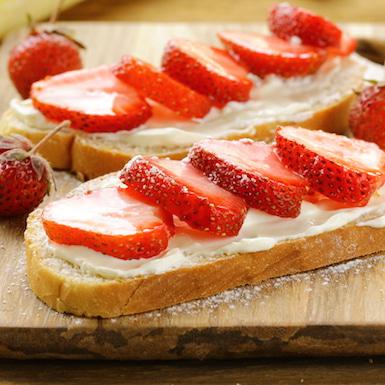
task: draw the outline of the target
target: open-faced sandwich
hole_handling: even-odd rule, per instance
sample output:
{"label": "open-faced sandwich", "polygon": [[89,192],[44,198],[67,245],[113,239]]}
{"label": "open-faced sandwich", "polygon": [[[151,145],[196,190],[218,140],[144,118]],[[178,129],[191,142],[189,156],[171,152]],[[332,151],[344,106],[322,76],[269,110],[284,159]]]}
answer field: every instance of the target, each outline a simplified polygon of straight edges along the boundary
{"label": "open-faced sandwich", "polygon": [[385,154],[376,144],[321,131],[313,131],[297,127],[277,127],[274,144],[243,139],[232,141],[217,139],[205,139],[196,143],[182,161],[150,156],[136,156],[117,174],[111,174],[85,183],[64,198],[36,210],[30,215],[25,236],[26,241],[28,276],[32,289],[41,300],[56,310],[79,315],[109,317],[148,311],[207,296],[238,286],[256,283],[269,278],[310,270],[385,250]]}
{"label": "open-faced sandwich", "polygon": [[61,120],[71,120],[71,127],[58,134],[41,148],[41,152],[55,168],[71,170],[87,178],[96,177],[121,168],[129,159],[138,154],[182,159],[194,142],[208,138],[223,139],[249,138],[268,141],[273,139],[276,125],[298,124],[311,129],[329,129],[340,134],[347,126],[347,110],[356,90],[360,88],[364,73],[370,65],[354,53],[356,41],[330,21],[308,11],[285,3],[276,5],[271,9],[268,19],[270,34],[261,34],[251,31],[222,31],[217,34],[222,47],[215,47],[204,43],[182,39],[173,39],[166,45],[160,63],[148,63],[132,56],[125,56],[117,63],[96,68],[76,70],[46,78],[33,84],[29,99],[21,100],[14,99],[0,121],[0,132],[4,134],[18,133],[26,136],[33,142],[37,142]]}

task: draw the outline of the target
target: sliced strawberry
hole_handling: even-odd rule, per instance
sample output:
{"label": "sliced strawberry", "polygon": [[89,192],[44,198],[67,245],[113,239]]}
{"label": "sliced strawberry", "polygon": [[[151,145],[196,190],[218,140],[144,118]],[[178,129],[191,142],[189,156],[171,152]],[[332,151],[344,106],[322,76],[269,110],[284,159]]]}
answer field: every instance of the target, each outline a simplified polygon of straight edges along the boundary
{"label": "sliced strawberry", "polygon": [[208,113],[211,107],[211,102],[207,97],[196,92],[158,70],[151,65],[129,55],[125,55],[113,69],[114,75],[137,90],[145,97],[151,98],[159,103],[163,104],[170,109],[179,113],[183,116],[190,118],[202,118]]}
{"label": "sliced strawberry", "polygon": [[299,37],[305,45],[306,44],[321,47],[338,46],[341,40],[342,32],[334,23],[312,12],[302,8],[293,6],[287,3],[279,3],[274,5],[270,11],[268,22],[270,30],[278,37],[282,39],[289,40],[294,36]]}
{"label": "sliced strawberry", "polygon": [[34,106],[38,109],[49,119],[55,121],[70,120],[73,128],[89,132],[115,132],[121,130],[130,130],[145,122],[151,115],[151,107],[137,93],[134,89],[115,77],[108,66],[68,72],[48,78],[33,84],[31,92],[31,96]]}
{"label": "sliced strawberry", "polygon": [[153,157],[144,157],[138,156],[133,159],[125,166],[120,175],[120,179],[130,188],[141,194],[187,223],[192,227],[201,230],[208,231],[223,236],[230,236],[237,235],[241,227],[247,212],[247,207],[244,201],[209,181],[202,173],[186,162],[167,159],[160,159]]}
{"label": "sliced strawberry", "polygon": [[248,67],[251,72],[261,77],[264,77],[270,74],[275,74],[283,77],[304,76],[315,73],[325,60],[327,56],[325,51],[313,47],[291,43],[274,36],[267,36],[255,33],[237,32],[228,31],[219,33],[218,35],[227,50],[238,60]]}
{"label": "sliced strawberry", "polygon": [[230,101],[244,101],[248,100],[252,86],[252,82],[246,77],[247,71],[233,60],[226,51],[207,45],[186,40],[172,40],[167,45],[162,60],[162,66],[165,72],[175,79],[183,83],[194,90],[210,97],[219,104],[224,104]]}
{"label": "sliced strawberry", "polygon": [[171,127],[176,124],[179,126],[187,125],[190,126],[194,124],[199,124],[199,121],[194,121],[177,113],[177,112],[173,111],[165,106],[156,102],[149,98],[147,101],[151,107],[152,111],[152,115],[150,119],[146,121],[145,125],[150,128]]}
{"label": "sliced strawberry", "polygon": [[194,145],[189,154],[189,158],[193,166],[202,171],[215,183],[227,190],[242,197],[249,206],[259,209],[271,214],[283,217],[295,217],[300,214],[301,202],[307,188],[307,182],[303,179],[294,174],[283,165],[275,153],[273,146],[262,142],[254,142],[250,140],[231,141],[208,139]]}
{"label": "sliced strawberry", "polygon": [[43,211],[43,224],[48,237],[54,242],[67,245],[80,245],[111,256],[122,259],[132,259],[149,258],[157,255],[167,248],[169,239],[173,233],[172,217],[159,208],[145,203],[135,198],[125,189],[111,187],[85,193],[56,201],[48,205]]}
{"label": "sliced strawberry", "polygon": [[276,139],[277,152],[284,164],[307,179],[311,187],[329,198],[337,201],[362,205],[367,204],[372,194],[385,182],[385,153],[375,144],[321,131],[315,131],[287,126],[277,128]]}
{"label": "sliced strawberry", "polygon": [[363,201],[355,203],[343,202],[339,202],[331,199],[320,193],[316,191],[312,190],[306,196],[305,194],[304,200],[317,205],[319,207],[321,207],[326,210],[336,210],[349,208],[356,207],[362,207],[366,205],[368,201]]}
{"label": "sliced strawberry", "polygon": [[357,47],[357,40],[351,37],[346,34],[343,34],[343,35],[340,42],[337,46],[333,46],[328,48],[329,55],[343,56],[347,56],[351,54],[355,51]]}

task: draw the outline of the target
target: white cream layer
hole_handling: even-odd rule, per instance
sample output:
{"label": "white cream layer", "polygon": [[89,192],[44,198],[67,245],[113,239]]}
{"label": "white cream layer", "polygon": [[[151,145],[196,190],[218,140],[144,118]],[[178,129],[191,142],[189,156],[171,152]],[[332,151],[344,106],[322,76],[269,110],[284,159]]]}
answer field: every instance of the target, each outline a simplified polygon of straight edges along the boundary
{"label": "white cream layer", "polygon": [[385,216],[381,216],[376,218],[360,222],[359,224],[358,222],[358,226],[365,226],[375,228],[384,228],[385,226]]}
{"label": "white cream layer", "polygon": [[[351,92],[351,85],[349,80],[357,76],[357,67],[362,67],[368,64],[360,58],[354,55],[348,58],[336,58],[325,63],[316,74],[310,76],[285,79],[277,76],[270,76],[263,80],[253,75],[248,75],[254,84],[250,100],[242,103],[236,102],[229,102],[223,110],[213,108],[206,117],[195,122],[164,122],[150,121],[134,130],[115,133],[88,134],[95,138],[100,138],[112,142],[126,143],[131,147],[149,148],[162,146],[168,148],[191,145],[195,142],[208,137],[221,138],[236,135],[253,135],[255,126],[272,122],[296,121],[300,122],[310,118],[316,109],[332,104]],[[14,99],[11,103],[10,107],[17,119],[27,127],[44,130],[52,129],[55,125],[46,119],[41,113],[34,108],[30,100],[21,101]]]}
{"label": "white cream layer", "polygon": [[[250,209],[238,237],[215,238],[208,236],[203,238],[179,231],[170,241],[168,250],[161,255],[153,258],[130,261],[126,261],[105,255],[80,246],[65,246],[52,243],[47,240],[49,249],[56,257],[61,258],[77,266],[83,271],[110,278],[123,278],[151,274],[160,274],[178,268],[191,266],[206,260],[212,260],[237,253],[255,252],[268,250],[281,242],[315,235],[340,228],[350,223],[355,222],[360,226],[385,227],[385,222],[385,191],[383,187],[381,192],[375,195],[366,207],[332,210],[327,210],[318,205],[303,201],[301,213],[296,219],[285,219],[267,214],[255,209]],[[380,219],[366,220],[370,217],[381,217]]]}

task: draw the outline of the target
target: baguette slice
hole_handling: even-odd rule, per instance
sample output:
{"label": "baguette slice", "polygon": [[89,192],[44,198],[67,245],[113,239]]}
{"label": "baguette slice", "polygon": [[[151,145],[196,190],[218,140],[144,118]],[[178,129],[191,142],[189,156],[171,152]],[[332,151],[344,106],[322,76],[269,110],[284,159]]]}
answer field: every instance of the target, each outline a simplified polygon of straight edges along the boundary
{"label": "baguette slice", "polygon": [[[149,311],[196,299],[210,296],[231,288],[249,284],[254,284],[270,278],[312,270],[385,250],[385,228],[358,226],[353,222],[335,230],[304,238],[281,242],[269,250],[252,253],[246,253],[206,258],[198,257],[191,266],[170,270],[164,273],[124,278],[107,278],[88,272],[84,272],[77,266],[55,256],[47,246],[47,239],[41,221],[42,209],[37,209],[29,217],[25,237],[27,257],[27,272],[31,288],[42,301],[59,312],[66,312],[81,316],[98,316],[106,318]],[[85,183],[71,193],[76,194],[106,186],[112,178],[116,181],[116,176],[110,175]]]}
{"label": "baguette slice", "polygon": [[[155,144],[137,145],[128,138],[120,141],[120,136],[115,136],[99,134],[89,134],[73,130],[69,130],[56,136],[42,147],[41,154],[49,160],[54,168],[72,170],[82,178],[89,179],[119,170],[134,156],[139,154],[180,159],[187,155],[190,145],[183,145],[166,146],[160,141]],[[286,114],[284,118],[279,116],[280,108],[288,106],[289,102],[282,106],[277,105],[277,119],[271,119],[271,112],[266,111],[266,116],[262,113],[261,119],[247,127],[239,127],[239,132],[233,131],[217,138],[224,139],[238,139],[246,137],[258,140],[271,140],[274,136],[274,130],[278,124],[282,125],[299,124],[303,127],[311,129],[322,129],[337,133],[344,133],[348,128],[347,118],[349,107],[355,96],[354,91],[360,89],[364,72],[369,69],[378,71],[379,67],[355,55],[354,58],[343,60],[349,60],[349,64],[344,69],[333,74],[326,85],[318,91],[312,90],[313,94],[319,92],[320,96],[308,109],[300,114]],[[12,110],[7,110],[0,121],[0,134],[7,134],[16,133],[27,136],[34,143],[41,139],[47,131],[31,127],[20,121]],[[322,74],[318,74],[318,80],[322,78]],[[280,92],[281,87],[277,87],[276,92]]]}

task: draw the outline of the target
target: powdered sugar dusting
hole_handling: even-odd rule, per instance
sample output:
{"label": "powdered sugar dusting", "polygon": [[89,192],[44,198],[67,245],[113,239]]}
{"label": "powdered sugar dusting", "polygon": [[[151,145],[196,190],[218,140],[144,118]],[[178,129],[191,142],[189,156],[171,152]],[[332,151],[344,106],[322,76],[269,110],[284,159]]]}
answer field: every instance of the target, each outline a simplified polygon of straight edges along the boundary
{"label": "powdered sugar dusting", "polygon": [[[372,257],[353,260],[314,271],[276,278],[261,283],[257,285],[251,285],[229,290],[207,298],[193,301],[173,306],[162,310],[145,313],[143,316],[147,318],[156,318],[164,315],[193,314],[200,313],[203,309],[211,313],[215,311],[220,307],[224,305],[231,309],[239,308],[239,305],[249,307],[254,301],[259,300],[261,305],[265,304],[269,299],[275,290],[284,288],[297,282],[306,282],[307,284],[303,291],[309,292],[313,291],[313,283],[317,279],[323,287],[333,283],[339,283],[344,278],[346,273],[350,272],[356,275],[367,272],[375,267],[380,263],[385,261],[385,257],[382,255]],[[383,269],[385,272],[385,263]]]}

